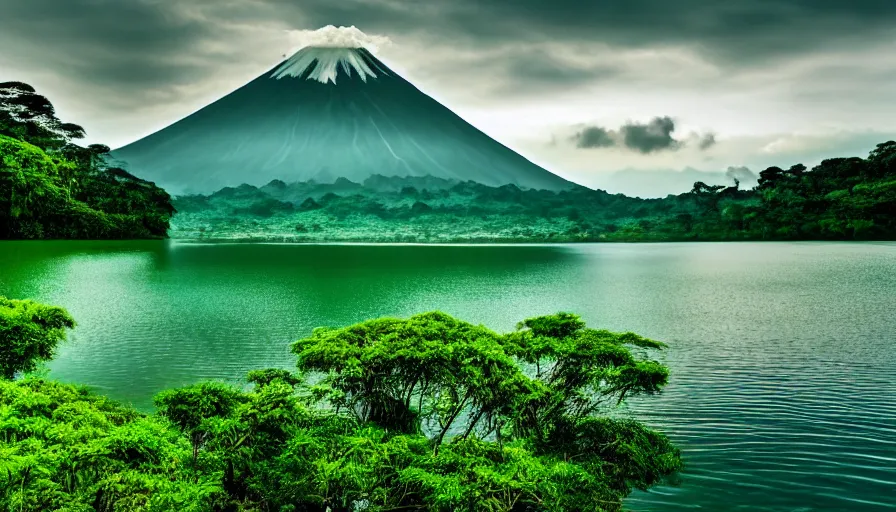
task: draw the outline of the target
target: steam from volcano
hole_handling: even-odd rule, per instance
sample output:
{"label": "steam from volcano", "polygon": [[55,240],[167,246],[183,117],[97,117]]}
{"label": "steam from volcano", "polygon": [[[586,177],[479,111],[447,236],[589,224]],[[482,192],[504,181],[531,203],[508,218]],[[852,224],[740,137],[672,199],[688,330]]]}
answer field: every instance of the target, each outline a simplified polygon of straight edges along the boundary
{"label": "steam from volcano", "polygon": [[347,27],[343,26],[338,27],[330,25],[314,30],[291,30],[287,31],[291,40],[298,49],[304,47],[347,48],[364,48],[374,53],[381,47],[387,46],[392,44],[391,40],[386,36],[381,35],[367,34],[354,26]]}

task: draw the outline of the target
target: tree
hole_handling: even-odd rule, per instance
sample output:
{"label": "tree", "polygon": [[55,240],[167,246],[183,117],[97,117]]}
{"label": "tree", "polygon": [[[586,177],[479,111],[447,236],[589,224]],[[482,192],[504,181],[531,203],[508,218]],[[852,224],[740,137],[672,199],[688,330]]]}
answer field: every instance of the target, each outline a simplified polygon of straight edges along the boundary
{"label": "tree", "polygon": [[516,428],[522,435],[532,436],[541,442],[548,442],[557,425],[564,422],[577,422],[611,406],[619,405],[627,396],[657,393],[667,383],[668,369],[655,361],[636,358],[627,347],[661,349],[666,345],[639,336],[633,333],[618,333],[587,328],[578,316],[566,312],[554,315],[531,318],[520,323],[518,332],[505,336],[506,350],[535,368],[536,393],[524,402],[523,408],[514,419]]}
{"label": "tree", "polygon": [[62,122],[56,117],[55,108],[47,98],[38,94],[32,86],[21,82],[0,82],[0,134],[16,138],[40,147],[52,150],[59,150],[75,139],[82,139],[85,135],[84,129],[76,124]]}
{"label": "tree", "polygon": [[781,178],[784,172],[780,167],[772,166],[760,172],[758,182],[758,187],[761,189],[774,187]]}
{"label": "tree", "polygon": [[892,177],[896,176],[896,141],[891,141],[893,140],[878,144],[869,154],[868,160],[874,170],[874,176],[879,177],[889,176]]}
{"label": "tree", "polygon": [[271,368],[270,369],[256,370],[250,371],[247,375],[247,381],[254,384],[259,388],[267,386],[275,382],[282,382],[290,386],[294,387],[302,383],[302,380],[289,371],[281,369]]}
{"label": "tree", "polygon": [[207,434],[206,421],[213,418],[228,417],[238,404],[241,398],[241,393],[237,390],[224,384],[212,382],[205,382],[190,386],[161,392],[155,397],[154,402],[160,415],[168,419],[183,432],[188,435],[193,449],[193,460],[195,464],[201,447],[206,440]]}
{"label": "tree", "polygon": [[680,225],[682,230],[686,233],[691,232],[694,222],[694,218],[692,214],[688,213],[681,213],[675,216],[676,222]]}
{"label": "tree", "polygon": [[385,318],[362,323],[342,329],[318,329],[309,337],[293,344],[300,370],[321,372],[329,376],[317,388],[320,398],[325,398],[339,411],[351,412],[361,423],[373,422],[389,430],[404,433],[414,433],[427,429],[436,450],[464,411],[471,411],[470,421],[463,431],[467,436],[483,418],[489,419],[513,401],[513,393],[521,391],[525,381],[517,366],[502,350],[498,336],[485,328],[457,320],[441,312],[430,312],[405,320]]}
{"label": "tree", "polygon": [[411,213],[417,215],[425,214],[432,212],[433,208],[424,202],[420,201],[415,201],[411,207]]}
{"label": "tree", "polygon": [[[413,465],[399,474],[407,487],[405,498],[420,499],[425,509],[506,510],[549,503],[550,510],[619,510],[610,504],[631,492],[632,487],[647,488],[680,467],[679,453],[664,436],[637,423],[614,420],[601,416],[629,396],[657,393],[667,383],[668,369],[654,361],[635,356],[630,349],[657,350],[665,345],[633,334],[588,329],[578,316],[564,313],[528,319],[520,324],[520,330],[503,336],[436,311],[408,318],[374,320],[341,329],[318,329],[293,345],[300,370],[318,372],[323,378],[315,394],[336,413],[348,413],[360,424],[370,423],[394,436],[425,435],[432,456],[415,455]],[[443,486],[453,486],[455,493],[446,497]],[[532,372],[524,372],[520,363],[532,365]],[[556,460],[568,461],[555,467]]]}
{"label": "tree", "polygon": [[34,371],[40,363],[51,360],[59,343],[66,339],[66,329],[74,328],[75,322],[65,309],[57,307],[45,305],[28,300],[13,300],[0,296],[0,377],[9,380],[13,379],[17,373]]}
{"label": "tree", "polygon": [[45,218],[49,212],[59,209],[66,201],[69,195],[63,185],[59,166],[45,153],[35,146],[0,134],[0,221],[3,225],[5,238],[17,237],[29,232],[36,232],[39,236],[43,234],[43,227],[40,219]]}
{"label": "tree", "polygon": [[309,211],[319,209],[322,207],[319,203],[312,198],[308,197],[303,201],[299,207],[299,210],[304,211]]}
{"label": "tree", "polygon": [[215,509],[214,504],[222,493],[217,475],[191,472],[182,462],[189,459],[189,444],[179,432],[157,417],[141,414],[81,387],[35,378],[0,382],[0,422],[3,426],[3,435],[0,441],[0,510],[31,512],[54,510],[104,511],[164,511],[207,512]]}
{"label": "tree", "polygon": [[706,215],[713,215],[718,213],[719,209],[718,205],[721,198],[720,191],[724,190],[726,187],[722,185],[708,185],[699,181],[694,183],[691,193],[695,196],[701,214]]}

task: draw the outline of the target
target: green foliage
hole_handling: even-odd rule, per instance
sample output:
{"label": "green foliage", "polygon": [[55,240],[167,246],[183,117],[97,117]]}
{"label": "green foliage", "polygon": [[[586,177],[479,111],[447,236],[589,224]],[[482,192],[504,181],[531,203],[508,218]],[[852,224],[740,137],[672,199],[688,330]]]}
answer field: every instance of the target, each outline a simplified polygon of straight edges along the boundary
{"label": "green foliage", "polygon": [[225,385],[213,382],[206,382],[183,388],[163,391],[155,397],[154,403],[158,409],[158,414],[172,422],[183,433],[189,437],[193,452],[193,464],[197,463],[200,448],[204,445],[210,434],[210,429],[214,424],[211,420],[229,417],[243,397],[239,391]]}
{"label": "green foliage", "polygon": [[[434,311],[406,319],[382,318],[339,329],[320,328],[294,345],[299,367],[310,379],[279,368],[250,371],[246,390],[209,381],[157,394],[155,415],[141,414],[77,387],[34,378],[0,382],[0,504],[4,510],[197,511],[478,511],[511,512],[622,511],[622,499],[635,488],[648,489],[681,468],[679,452],[666,437],[632,420],[609,419],[590,406],[599,403],[609,408],[627,395],[657,392],[666,382],[666,368],[628,351],[661,349],[663,344],[634,335],[588,329],[576,315],[560,314],[525,320],[517,332],[502,335]],[[74,323],[61,309],[17,301],[8,316],[53,340]],[[42,337],[7,329],[14,346],[43,345]]]}
{"label": "green foliage", "polygon": [[70,140],[84,138],[84,129],[77,125],[62,122],[56,117],[54,108],[48,99],[38,94],[32,86],[19,82],[0,82],[0,134],[27,142],[36,146],[55,150],[62,149]]}
{"label": "green foliage", "polygon": [[70,142],[84,136],[83,128],[57,120],[52,104],[26,84],[10,82],[0,84],[0,238],[13,239],[80,238],[108,239],[129,238],[159,238],[167,236],[170,217],[175,213],[170,197],[165,191],[118,168],[108,168],[104,159],[109,147],[96,144],[84,148]]}
{"label": "green foliage", "polygon": [[[399,473],[405,488],[403,500],[421,500],[395,504],[431,510],[592,510],[617,510],[632,487],[646,488],[680,468],[679,453],[665,437],[633,421],[612,420],[596,415],[618,405],[626,396],[657,393],[667,383],[668,369],[654,361],[636,357],[627,347],[658,349],[665,345],[633,334],[588,329],[578,316],[563,313],[523,321],[520,331],[503,336],[435,311],[406,319],[377,319],[341,329],[319,329],[293,346],[300,370],[317,373],[322,379],[311,391],[334,415],[346,414],[360,425],[372,423],[397,439],[425,437],[426,442],[407,443],[414,451],[411,465]],[[517,361],[535,366],[527,373]]]}
{"label": "green foliage", "polygon": [[247,376],[247,381],[254,384],[260,388],[271,384],[278,381],[294,387],[302,383],[302,380],[287,370],[271,368],[272,369],[254,370],[249,372]]}
{"label": "green foliage", "polygon": [[16,373],[34,371],[39,363],[52,359],[58,344],[66,338],[66,330],[74,327],[75,323],[71,316],[62,308],[40,304],[29,300],[11,300],[0,296],[0,378],[11,380]]}
{"label": "green foliage", "polygon": [[163,420],[140,414],[80,388],[39,379],[28,379],[17,382],[0,381],[0,509],[14,511],[119,511],[211,510],[211,498],[220,493],[219,483],[213,475],[188,473],[181,462],[189,458],[189,443]]}
{"label": "green foliage", "polygon": [[420,432],[421,423],[434,431],[433,439],[437,447],[463,412],[469,409],[481,417],[493,414],[512,402],[516,393],[525,392],[525,379],[515,362],[504,352],[498,335],[482,327],[457,320],[443,313],[433,312],[415,316],[407,320],[385,318],[366,322],[342,329],[316,329],[310,338],[295,342],[293,349],[299,358],[298,367],[304,371],[316,371],[327,374],[319,388],[327,392],[323,397],[339,411],[349,411],[362,423],[373,422],[385,428],[403,433]]}
{"label": "green foliage", "polygon": [[572,426],[578,429],[579,423],[610,405],[618,405],[628,396],[657,393],[667,384],[668,369],[655,361],[636,357],[627,346],[661,350],[665,345],[630,333],[619,334],[604,330],[588,329],[578,316],[566,313],[555,315],[528,319],[520,324],[518,332],[506,336],[507,351],[527,363],[533,364],[537,391],[526,400],[514,422],[518,434],[538,441],[543,449],[552,450],[551,445],[556,430]]}
{"label": "green foliage", "polygon": [[[828,159],[811,170],[797,164],[786,171],[775,166],[761,172],[758,187],[742,191],[738,182],[728,187],[697,182],[690,192],[661,199],[639,199],[582,187],[566,191],[524,190],[511,185],[496,187],[434,178],[374,176],[359,184],[343,180],[335,184],[273,182],[261,188],[244,185],[207,196],[191,196],[174,199],[179,211],[172,236],[192,239],[202,232],[204,238],[292,241],[419,242],[569,242],[812,239],[893,239],[896,235],[896,169],[896,141],[879,144],[867,158]],[[261,216],[235,213],[249,203],[278,205]],[[316,230],[308,229],[309,224],[321,226]]]}

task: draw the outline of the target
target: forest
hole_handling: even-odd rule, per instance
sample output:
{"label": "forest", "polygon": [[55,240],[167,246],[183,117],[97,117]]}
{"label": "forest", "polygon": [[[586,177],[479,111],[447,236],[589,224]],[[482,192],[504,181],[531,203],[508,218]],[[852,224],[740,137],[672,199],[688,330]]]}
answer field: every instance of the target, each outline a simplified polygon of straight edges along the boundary
{"label": "forest", "polygon": [[22,511],[353,511],[564,511],[618,512],[633,489],[647,489],[674,476],[682,465],[679,450],[662,434],[617,412],[626,398],[658,394],[668,381],[668,368],[648,356],[666,345],[637,335],[589,328],[577,315],[562,313],[523,320],[515,331],[503,335],[435,311],[404,319],[380,318],[341,328],[319,328],[291,346],[297,361],[295,370],[265,369],[249,372],[244,386],[207,381],[158,393],[153,413],[139,412],[81,387],[49,380],[41,370],[76,322],[63,308],[0,297],[0,494],[0,509]]}
{"label": "forest", "polygon": [[0,239],[108,239],[163,238],[167,236],[170,217],[175,213],[170,197],[164,190],[121,169],[108,167],[103,156],[111,150],[100,143],[82,147],[73,142],[85,137],[84,129],[76,124],[60,122],[50,101],[38,94],[30,85],[18,82],[0,83]]}
{"label": "forest", "polygon": [[358,184],[342,178],[331,184],[308,182],[289,184],[276,180],[262,187],[246,185],[225,188],[211,195],[179,196],[173,201],[179,213],[172,222],[173,238],[303,241],[409,242],[563,242],[785,240],[896,240],[896,141],[878,144],[867,158],[828,158],[812,169],[797,164],[786,170],[773,166],[760,173],[757,187],[742,190],[737,180],[729,186],[696,183],[690,192],[657,199],[641,199],[580,187],[569,191],[523,190],[511,184],[500,187],[428,177],[394,177],[374,176]]}
{"label": "forest", "polygon": [[511,185],[495,187],[434,177],[389,177],[374,175],[359,184],[340,177],[333,183],[272,181],[260,187],[245,184],[206,195],[171,196],[159,187],[108,163],[109,147],[97,143],[84,148],[72,142],[85,136],[81,126],[60,122],[51,103],[27,84],[11,81],[0,85],[0,239],[84,239],[171,238],[198,240],[317,242],[601,242],[786,240],[896,240],[896,141],[880,142],[867,157],[829,158],[810,170],[800,163],[787,168],[771,167],[759,172],[758,186],[743,190],[735,179],[729,186],[698,182],[686,193],[655,199],[643,199],[580,187],[560,192],[524,189]]}

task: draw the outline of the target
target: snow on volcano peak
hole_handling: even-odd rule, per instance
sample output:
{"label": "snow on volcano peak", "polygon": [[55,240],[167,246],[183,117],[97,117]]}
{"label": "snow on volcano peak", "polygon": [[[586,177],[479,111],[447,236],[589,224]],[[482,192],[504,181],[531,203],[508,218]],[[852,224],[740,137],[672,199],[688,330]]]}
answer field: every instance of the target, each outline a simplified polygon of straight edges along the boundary
{"label": "snow on volcano peak", "polygon": [[349,47],[338,47],[312,46],[301,49],[279,66],[270,77],[277,79],[288,77],[300,77],[307,73],[306,79],[318,81],[322,83],[331,82],[335,84],[340,69],[350,76],[353,71],[366,83],[368,77],[377,78],[376,74],[364,58],[359,48]]}

